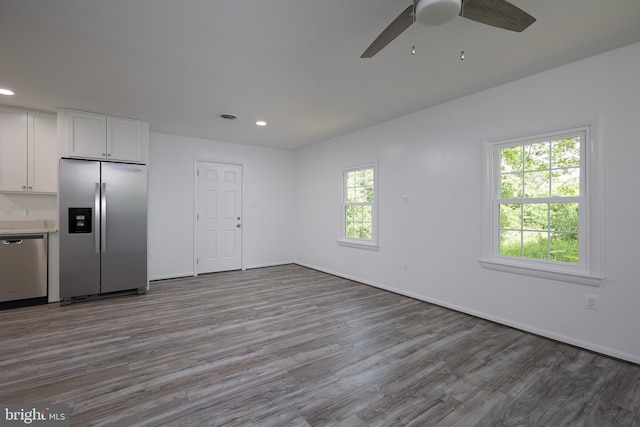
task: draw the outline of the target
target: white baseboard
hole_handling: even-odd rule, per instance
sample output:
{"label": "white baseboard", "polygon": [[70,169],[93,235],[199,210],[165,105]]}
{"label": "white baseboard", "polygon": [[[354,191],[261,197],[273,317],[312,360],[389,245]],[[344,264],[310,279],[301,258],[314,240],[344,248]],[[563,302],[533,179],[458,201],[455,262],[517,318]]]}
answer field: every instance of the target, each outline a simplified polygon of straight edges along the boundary
{"label": "white baseboard", "polygon": [[[150,282],[154,281],[187,277],[193,277],[198,275],[192,271],[189,272],[184,272],[153,276],[149,278]],[[296,264],[292,259],[287,261],[281,261],[270,263],[258,264],[254,264],[246,266],[243,266],[242,270],[247,270],[251,269],[277,266],[291,264]]]}
{"label": "white baseboard", "polygon": [[289,261],[281,261],[270,263],[257,264],[249,265],[243,267],[243,270],[248,270],[252,269],[261,268],[271,267],[285,265],[290,264],[294,264],[296,263],[292,260],[287,260]]}
{"label": "white baseboard", "polygon": [[195,274],[192,272],[183,272],[179,273],[174,273],[166,275],[163,275],[153,276],[149,278],[149,282],[161,280],[172,279],[174,279],[186,277],[193,277]]}

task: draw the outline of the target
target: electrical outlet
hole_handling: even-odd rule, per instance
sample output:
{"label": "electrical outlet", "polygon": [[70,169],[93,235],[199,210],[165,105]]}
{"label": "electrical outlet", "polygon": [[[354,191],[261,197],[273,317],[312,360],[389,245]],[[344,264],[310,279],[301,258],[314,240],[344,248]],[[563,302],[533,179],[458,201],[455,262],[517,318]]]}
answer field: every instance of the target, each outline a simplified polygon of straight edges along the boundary
{"label": "electrical outlet", "polygon": [[25,217],[28,216],[32,215],[31,214],[31,210],[29,209],[24,209],[24,213],[23,211]]}
{"label": "electrical outlet", "polygon": [[403,267],[404,271],[408,271],[409,266],[408,265],[408,261],[405,260],[403,264]]}
{"label": "electrical outlet", "polygon": [[596,295],[590,294],[585,294],[585,308],[590,310],[597,311],[598,309],[598,298],[600,298]]}

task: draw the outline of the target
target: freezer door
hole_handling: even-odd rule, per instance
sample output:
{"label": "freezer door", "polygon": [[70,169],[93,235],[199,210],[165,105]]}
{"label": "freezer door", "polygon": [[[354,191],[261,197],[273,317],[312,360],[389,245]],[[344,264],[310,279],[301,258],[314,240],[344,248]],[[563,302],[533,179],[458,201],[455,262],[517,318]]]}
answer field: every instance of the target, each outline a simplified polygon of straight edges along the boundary
{"label": "freezer door", "polygon": [[145,165],[102,162],[102,188],[101,201],[102,215],[100,227],[102,236],[101,247],[102,262],[101,275],[102,280],[101,293],[107,293],[125,290],[145,288],[147,284],[147,170]]}
{"label": "freezer door", "polygon": [[[99,189],[100,175],[100,163],[93,161],[61,159],[59,171],[59,207],[60,283],[60,297],[64,299],[80,296],[100,294],[100,254],[97,245],[99,241],[99,230],[94,226],[99,217],[96,208],[96,203],[99,199],[99,193],[95,192]],[[82,212],[91,212],[91,227],[85,228],[91,232],[78,232],[75,226],[83,221]]]}

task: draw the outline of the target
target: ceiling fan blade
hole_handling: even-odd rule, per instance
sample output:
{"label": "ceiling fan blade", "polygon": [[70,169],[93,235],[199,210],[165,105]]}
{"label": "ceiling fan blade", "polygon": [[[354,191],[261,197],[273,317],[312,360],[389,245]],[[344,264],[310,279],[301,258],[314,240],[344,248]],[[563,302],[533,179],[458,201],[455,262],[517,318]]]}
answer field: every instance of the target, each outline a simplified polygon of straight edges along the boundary
{"label": "ceiling fan blade", "polygon": [[361,56],[361,58],[371,58],[407,29],[414,21],[413,12],[414,7],[412,4],[402,12],[374,41],[365,51]]}
{"label": "ceiling fan blade", "polygon": [[466,18],[488,25],[516,32],[522,32],[537,20],[532,16],[505,0],[463,0],[463,6],[460,14]]}

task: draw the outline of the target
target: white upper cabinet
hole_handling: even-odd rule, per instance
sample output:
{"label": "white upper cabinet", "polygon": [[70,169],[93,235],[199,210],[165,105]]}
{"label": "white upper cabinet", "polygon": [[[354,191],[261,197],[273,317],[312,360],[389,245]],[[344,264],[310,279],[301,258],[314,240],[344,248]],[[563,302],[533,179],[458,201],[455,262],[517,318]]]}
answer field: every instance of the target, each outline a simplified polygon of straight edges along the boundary
{"label": "white upper cabinet", "polygon": [[148,122],[114,117],[97,114],[71,110],[61,109],[58,113],[58,123],[62,131],[60,137],[61,156],[83,158],[143,163],[147,163],[148,151]]}
{"label": "white upper cabinet", "polygon": [[27,112],[22,110],[0,107],[0,190],[5,191],[27,191]]}
{"label": "white upper cabinet", "polygon": [[106,149],[106,116],[90,113],[76,111],[66,110],[58,113],[63,118],[62,125],[65,136],[65,141],[66,155],[74,157],[91,158],[106,158],[107,154]]}
{"label": "white upper cabinet", "polygon": [[108,158],[136,162],[143,162],[144,159],[143,150],[148,133],[148,123],[135,120],[111,117],[107,117],[106,145]]}
{"label": "white upper cabinet", "polygon": [[53,193],[57,192],[57,133],[56,128],[57,122],[55,114],[42,113],[38,112],[29,112],[28,117],[28,167],[27,165],[29,190],[35,192]]}
{"label": "white upper cabinet", "polygon": [[0,191],[7,192],[24,192],[55,193],[57,189],[57,169],[56,118],[55,114],[43,113],[5,107],[0,107]]}

